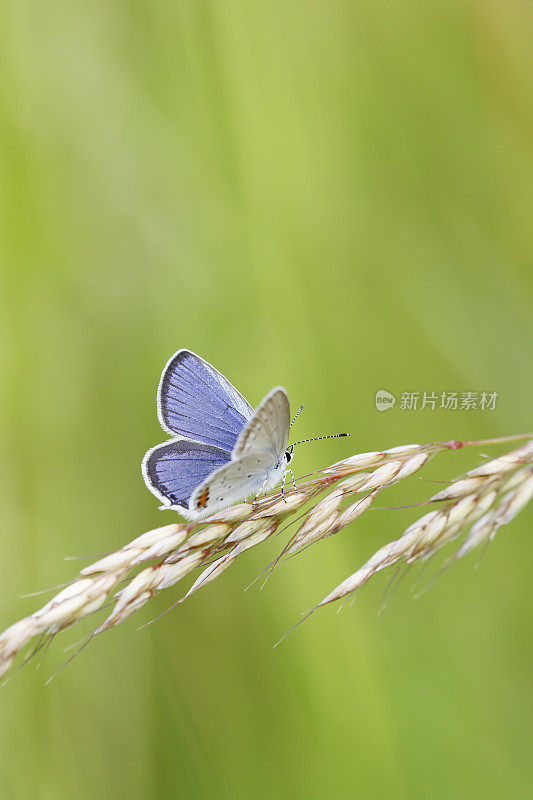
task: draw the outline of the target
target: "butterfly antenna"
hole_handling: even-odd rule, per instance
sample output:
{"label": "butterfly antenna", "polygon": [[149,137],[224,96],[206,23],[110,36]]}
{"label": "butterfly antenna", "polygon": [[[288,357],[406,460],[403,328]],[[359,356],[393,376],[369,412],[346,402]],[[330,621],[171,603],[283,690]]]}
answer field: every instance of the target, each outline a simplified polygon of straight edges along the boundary
{"label": "butterfly antenna", "polygon": [[298,417],[300,413],[304,407],[304,404],[301,404],[301,405],[297,411],[290,424],[290,428],[292,428],[293,425]]}
{"label": "butterfly antenna", "polygon": [[351,435],[348,433],[339,433],[335,434],[310,438],[296,442],[291,445],[293,447],[300,444],[314,441],[332,438],[347,437]]}

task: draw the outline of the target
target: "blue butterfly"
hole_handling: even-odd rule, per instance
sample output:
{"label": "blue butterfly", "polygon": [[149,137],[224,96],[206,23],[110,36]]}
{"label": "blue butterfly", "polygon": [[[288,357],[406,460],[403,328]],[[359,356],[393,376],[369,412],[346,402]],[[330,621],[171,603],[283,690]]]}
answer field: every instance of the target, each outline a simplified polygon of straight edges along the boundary
{"label": "blue butterfly", "polygon": [[174,438],[149,450],[142,461],[142,473],[148,489],[164,503],[163,508],[173,508],[188,520],[195,521],[254,494],[268,491],[285,479],[287,466],[292,458],[292,447],[288,447],[290,420],[289,400],[285,389],[279,386],[270,391],[255,410],[225,377],[206,361],[187,349],[181,349],[174,354],[164,368],[159,385],[157,397],[158,418],[163,429]]}

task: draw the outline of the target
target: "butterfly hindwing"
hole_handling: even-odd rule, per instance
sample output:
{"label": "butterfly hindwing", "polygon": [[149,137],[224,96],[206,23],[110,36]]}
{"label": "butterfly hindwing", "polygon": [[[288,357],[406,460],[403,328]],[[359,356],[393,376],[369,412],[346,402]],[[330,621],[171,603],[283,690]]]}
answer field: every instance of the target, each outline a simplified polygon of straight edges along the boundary
{"label": "butterfly hindwing", "polygon": [[223,466],[210,476],[194,490],[189,503],[189,510],[191,517],[197,518],[214,512],[240,501],[253,494],[268,490],[281,480],[284,465],[277,467],[271,454],[250,454],[237,459]]}
{"label": "butterfly hindwing", "polygon": [[179,506],[184,509],[188,508],[190,498],[197,486],[205,481],[207,477],[229,462],[232,455],[227,451],[201,442],[180,438],[156,446],[147,452],[143,460],[142,466],[143,476],[148,487],[166,506]]}
{"label": "butterfly hindwing", "polygon": [[161,425],[168,433],[176,434],[230,451],[233,449],[240,433],[253,415],[253,409],[245,399],[226,378],[207,362],[189,350],[183,349],[176,352],[168,362],[162,374],[158,391],[158,414]]}

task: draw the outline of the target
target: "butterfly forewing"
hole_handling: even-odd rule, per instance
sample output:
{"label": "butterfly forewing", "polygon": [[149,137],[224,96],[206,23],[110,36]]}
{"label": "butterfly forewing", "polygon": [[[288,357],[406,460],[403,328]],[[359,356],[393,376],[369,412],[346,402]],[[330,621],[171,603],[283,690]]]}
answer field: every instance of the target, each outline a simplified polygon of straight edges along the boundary
{"label": "butterfly forewing", "polygon": [[157,446],[147,452],[142,465],[143,475],[149,489],[167,505],[178,506],[188,509],[190,498],[197,486],[203,482],[210,475],[230,460],[231,456],[229,452],[211,445],[183,438],[173,440]]}
{"label": "butterfly forewing", "polygon": [[158,389],[158,415],[162,426],[167,432],[184,436],[231,451],[245,425],[253,417],[253,409],[245,399],[226,378],[207,362],[189,350],[182,349],[172,356],[164,369]]}
{"label": "butterfly forewing", "polygon": [[239,436],[233,452],[234,459],[244,456],[250,453],[269,453],[273,455],[276,463],[283,455],[287,447],[290,424],[290,411],[287,393],[282,387],[276,387],[265,397],[254,413],[252,418],[243,429]]}

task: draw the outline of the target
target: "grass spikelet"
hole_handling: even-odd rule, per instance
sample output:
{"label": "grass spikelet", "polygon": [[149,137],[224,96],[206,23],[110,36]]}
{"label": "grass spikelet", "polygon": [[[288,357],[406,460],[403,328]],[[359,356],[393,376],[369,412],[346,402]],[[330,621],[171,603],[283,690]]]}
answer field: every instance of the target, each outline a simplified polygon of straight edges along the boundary
{"label": "grass spikelet", "polygon": [[[461,558],[484,542],[491,541],[499,527],[509,522],[533,498],[533,441],[504,456],[487,462],[471,471],[432,497],[429,502],[434,503],[446,501],[441,507],[426,514],[407,528],[399,539],[390,542],[375,553],[364,565],[335,588],[318,604],[317,608],[342,599],[352,593],[366,582],[377,572],[391,565],[402,561],[407,565],[430,558],[448,542],[469,531],[454,558]],[[508,474],[515,471],[510,482]],[[503,494],[511,482],[512,488]]]}
{"label": "grass spikelet", "polygon": [[[301,523],[282,551],[282,556],[298,553],[322,539],[336,534],[363,515],[380,492],[418,472],[433,457],[444,450],[458,450],[468,445],[491,444],[527,437],[523,436],[482,442],[450,442],[403,446],[351,456],[316,473],[293,490],[271,494],[254,503],[243,503],[219,512],[197,524],[173,523],[141,534],[118,550],[81,569],[80,575],[34,613],[7,628],[0,636],[0,676],[8,672],[20,651],[24,650],[35,636],[46,643],[57,633],[72,626],[111,603],[113,608],[104,620],[90,635],[89,640],[126,620],[158,594],[165,591],[196,571],[201,570],[180,602],[220,576],[242,554],[296,522]],[[467,473],[430,498],[429,503],[439,505],[408,526],[401,537],[383,546],[362,566],[323,598],[316,608],[343,599],[384,568],[402,562],[407,565],[430,558],[446,543],[463,534],[464,539],[452,560],[461,558],[483,543],[492,541],[498,529],[512,520],[533,498],[533,440],[505,455],[488,461]]]}

